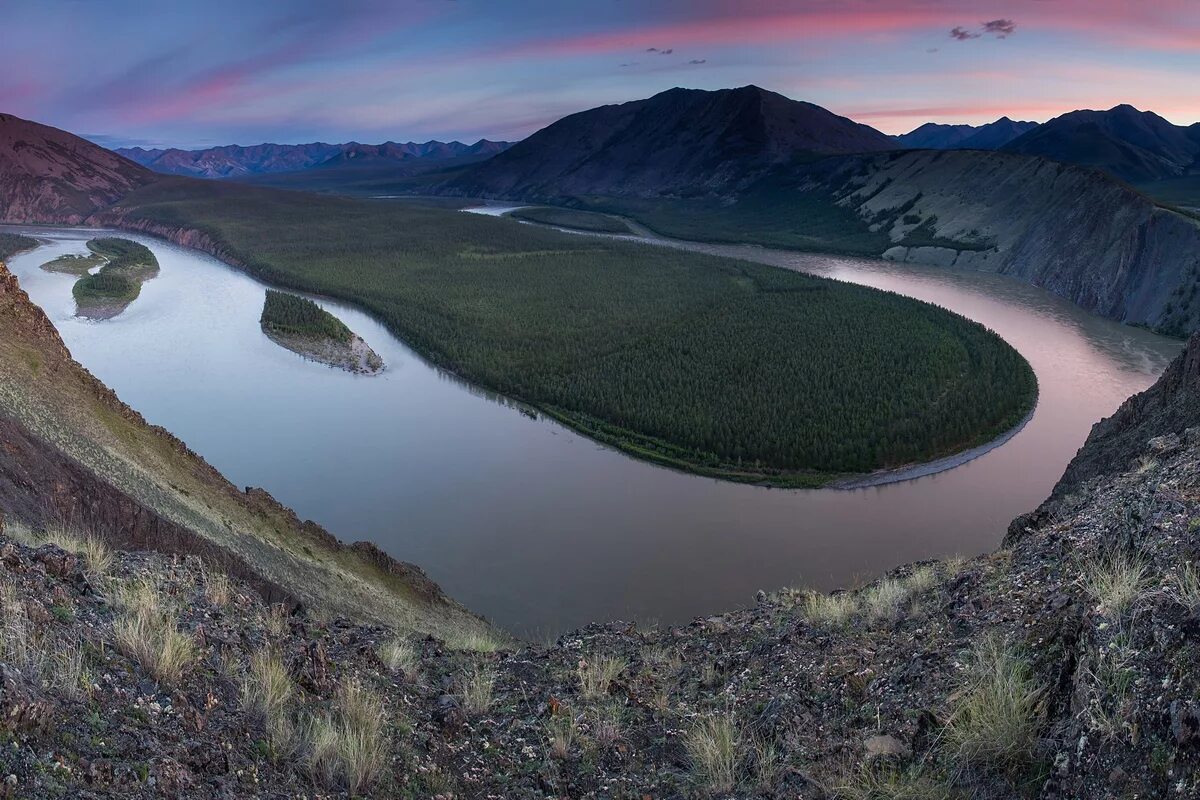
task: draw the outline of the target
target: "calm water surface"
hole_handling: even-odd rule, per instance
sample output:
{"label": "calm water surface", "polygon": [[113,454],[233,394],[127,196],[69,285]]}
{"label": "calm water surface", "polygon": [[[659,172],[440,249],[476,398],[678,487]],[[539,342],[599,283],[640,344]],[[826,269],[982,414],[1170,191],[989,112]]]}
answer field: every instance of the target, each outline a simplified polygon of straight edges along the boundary
{"label": "calm water surface", "polygon": [[1035,368],[1042,393],[1033,419],[1011,441],[964,466],[913,481],[851,491],[762,489],[682,474],[633,460],[545,420],[533,419],[496,397],[431,368],[366,313],[322,300],[385,359],[388,371],[377,377],[355,376],[304,360],[267,340],[258,327],[265,286],[205,255],[139,236],[158,256],[162,270],[127,311],[111,321],[90,322],[74,318],[70,276],[45,273],[38,265],[63,253],[85,253],[86,231],[35,229],[47,244],[9,264],[31,296],[50,315],[74,356],[150,420],[173,431],[237,484],[267,487],[281,501],[347,539],[371,539],[399,558],[419,564],[454,597],[519,634],[540,635],[612,618],[673,622],[750,603],[756,590],[789,585],[839,587],[914,559],[983,553],[998,544],[1010,519],[1042,501],[1096,420],[1111,413],[1125,397],[1152,384],[1180,344],[1086,314],[1040,290],[998,276],[746,247],[682,245],[883,288],[940,304],[991,327],[1020,351]]}

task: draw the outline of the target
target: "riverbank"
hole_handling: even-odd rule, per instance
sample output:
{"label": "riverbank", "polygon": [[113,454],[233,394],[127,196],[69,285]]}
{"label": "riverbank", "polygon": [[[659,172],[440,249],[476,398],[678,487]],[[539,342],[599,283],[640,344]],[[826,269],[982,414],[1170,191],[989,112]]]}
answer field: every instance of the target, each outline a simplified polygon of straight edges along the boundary
{"label": "riverbank", "polygon": [[330,367],[344,370],[355,374],[374,375],[383,371],[384,365],[382,360],[361,337],[354,335],[349,342],[325,338],[321,339],[285,333],[264,325],[262,329],[264,334],[278,345],[307,359]]}

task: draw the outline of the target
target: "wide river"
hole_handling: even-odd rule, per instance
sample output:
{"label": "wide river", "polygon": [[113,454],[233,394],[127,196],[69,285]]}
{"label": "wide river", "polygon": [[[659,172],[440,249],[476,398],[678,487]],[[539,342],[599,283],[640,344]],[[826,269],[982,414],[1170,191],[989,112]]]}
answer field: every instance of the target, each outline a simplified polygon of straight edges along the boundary
{"label": "wide river", "polygon": [[997,331],[1031,362],[1041,387],[1034,417],[1011,441],[962,466],[915,480],[857,490],[782,490],[732,484],[655,467],[611,450],[431,367],[363,311],[321,300],[382,355],[388,370],[378,377],[359,377],[306,361],[266,339],[258,325],[265,285],[203,254],[140,236],[160,260],[161,273],[126,312],[106,322],[74,318],[71,276],[44,272],[39,265],[60,254],[85,252],[88,231],[32,229],[46,246],[13,258],[10,265],[35,302],[48,312],[74,356],[148,419],[171,430],[239,485],[260,486],[345,539],[372,539],[398,558],[417,563],[459,601],[521,635],[543,636],[598,620],[622,619],[671,623],[753,602],[754,591],[795,585],[825,589],[852,584],[910,560],[982,553],[998,545],[1010,520],[1043,500],[1095,422],[1154,380],[1179,348],[1179,343],[1087,314],[1047,293],[1007,278],[975,273],[745,247],[696,247],[895,291],[948,307]]}

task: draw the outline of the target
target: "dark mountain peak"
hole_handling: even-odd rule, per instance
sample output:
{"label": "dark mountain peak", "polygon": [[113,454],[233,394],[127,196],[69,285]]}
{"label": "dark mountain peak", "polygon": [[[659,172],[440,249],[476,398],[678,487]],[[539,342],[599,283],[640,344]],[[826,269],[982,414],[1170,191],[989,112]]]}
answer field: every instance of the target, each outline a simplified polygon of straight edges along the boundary
{"label": "dark mountain peak", "polygon": [[890,150],[896,147],[890,136],[818,107],[752,85],[714,91],[676,87],[642,100],[599,107],[567,116],[454,180],[452,187],[458,191],[496,196],[554,197],[570,194],[652,195],[680,190],[717,191],[733,183],[748,180],[772,165],[789,162],[800,156]]}

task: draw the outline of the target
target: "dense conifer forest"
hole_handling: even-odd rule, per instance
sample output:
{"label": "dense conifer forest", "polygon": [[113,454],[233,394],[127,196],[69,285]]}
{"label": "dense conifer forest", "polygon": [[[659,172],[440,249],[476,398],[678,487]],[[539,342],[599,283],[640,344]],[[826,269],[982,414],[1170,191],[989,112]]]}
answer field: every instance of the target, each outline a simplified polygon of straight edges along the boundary
{"label": "dense conifer forest", "polygon": [[805,485],[819,483],[837,473],[863,472],[942,456],[990,439],[1021,421],[1036,400],[1035,378],[1024,359],[992,332],[951,312],[896,295],[757,264],[626,242],[587,238],[494,218],[432,208],[277,192],[230,185],[167,181],[135,192],[117,209],[127,223],[200,230],[253,273],[280,285],[348,300],[378,315],[391,329],[431,360],[487,387],[518,398],[602,440],[653,460],[728,478]]}
{"label": "dense conifer forest", "polygon": [[35,239],[23,235],[0,232],[0,260],[8,259],[15,254],[36,247],[38,243]]}
{"label": "dense conifer forest", "polygon": [[321,308],[313,300],[288,293],[268,289],[260,322],[265,327],[283,333],[313,338],[330,339],[341,342],[349,342],[353,337],[352,332],[338,319]]}

